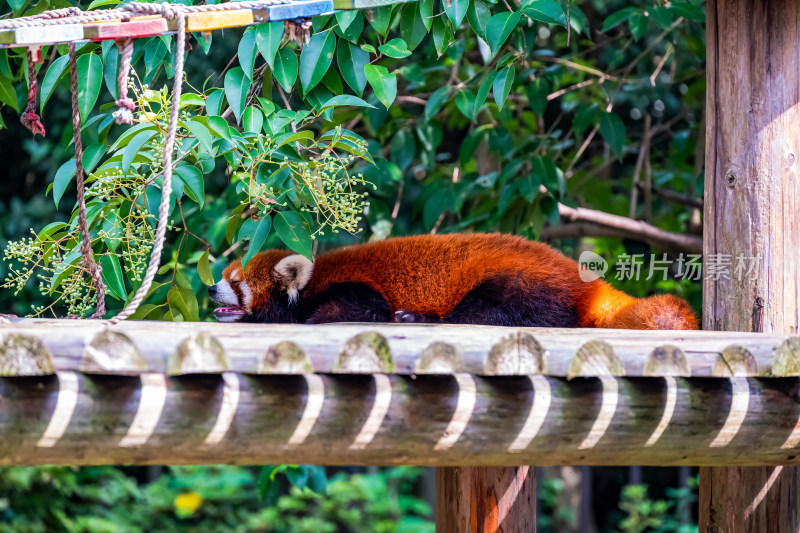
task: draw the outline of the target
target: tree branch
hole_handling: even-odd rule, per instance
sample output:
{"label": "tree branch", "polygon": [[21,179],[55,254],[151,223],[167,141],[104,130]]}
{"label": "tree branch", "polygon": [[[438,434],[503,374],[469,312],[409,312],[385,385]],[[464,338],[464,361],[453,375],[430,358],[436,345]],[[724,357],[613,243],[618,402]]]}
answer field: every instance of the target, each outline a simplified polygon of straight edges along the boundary
{"label": "tree branch", "polygon": [[625,217],[586,208],[574,208],[558,203],[559,216],[573,223],[585,223],[574,230],[558,230],[557,227],[548,228],[547,234],[552,238],[566,237],[568,232],[581,231],[588,233],[573,236],[604,236],[627,237],[639,239],[659,248],[694,253],[702,253],[702,238],[692,235],[679,234],[663,230],[642,221],[635,220]]}

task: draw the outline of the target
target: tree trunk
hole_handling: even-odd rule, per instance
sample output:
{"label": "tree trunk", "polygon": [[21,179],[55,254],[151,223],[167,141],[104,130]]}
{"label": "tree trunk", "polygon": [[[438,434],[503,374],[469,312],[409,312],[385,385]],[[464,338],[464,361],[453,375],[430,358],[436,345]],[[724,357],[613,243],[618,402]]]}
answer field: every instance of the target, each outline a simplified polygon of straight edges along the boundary
{"label": "tree trunk", "polygon": [[[704,283],[704,329],[797,333],[799,320],[798,253],[800,246],[800,189],[797,158],[800,147],[800,56],[796,53],[800,43],[800,3],[793,0],[708,0],[707,7],[707,116],[704,245],[706,276]],[[800,470],[795,467],[701,468],[700,507],[700,532],[797,532],[800,527]],[[740,260],[755,269],[741,276],[734,275]],[[728,264],[729,276],[717,274],[723,264]]]}
{"label": "tree trunk", "polygon": [[534,532],[536,528],[536,516],[535,475],[533,467],[522,466],[518,467],[445,467],[436,469],[437,484],[436,523],[436,533],[525,533]]}

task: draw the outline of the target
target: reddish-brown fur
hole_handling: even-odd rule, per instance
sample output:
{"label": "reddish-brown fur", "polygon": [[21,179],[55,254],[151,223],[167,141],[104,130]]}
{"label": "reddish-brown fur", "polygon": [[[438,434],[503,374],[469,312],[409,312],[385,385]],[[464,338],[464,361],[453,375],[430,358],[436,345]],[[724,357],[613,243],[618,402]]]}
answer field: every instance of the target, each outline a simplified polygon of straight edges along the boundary
{"label": "reddish-brown fur", "polygon": [[[567,292],[575,300],[581,327],[596,327],[642,329],[697,329],[697,321],[689,305],[681,299],[666,294],[639,300],[613,288],[601,280],[585,282],[580,279],[577,263],[542,243],[531,241],[515,236],[497,234],[431,235],[398,238],[342,248],[320,255],[314,263],[313,276],[300,298],[310,298],[321,293],[333,284],[345,282],[362,282],[374,288],[386,299],[392,312],[404,309],[424,314],[445,317],[474,288],[483,281],[498,276],[513,276],[525,286],[543,286]],[[282,259],[292,253],[276,250],[258,253],[248,264],[244,277],[253,294],[253,309],[265,305],[273,289],[272,269]],[[238,260],[225,269],[224,278],[229,281],[231,272],[241,267]]]}

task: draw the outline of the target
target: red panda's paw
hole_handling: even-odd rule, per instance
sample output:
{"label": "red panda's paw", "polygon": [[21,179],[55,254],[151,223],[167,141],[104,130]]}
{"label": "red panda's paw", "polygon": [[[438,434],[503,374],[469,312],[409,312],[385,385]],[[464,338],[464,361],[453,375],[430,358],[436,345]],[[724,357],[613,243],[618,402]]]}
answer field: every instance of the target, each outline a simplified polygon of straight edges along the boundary
{"label": "red panda's paw", "polygon": [[401,309],[394,313],[394,321],[397,323],[437,323],[443,321],[437,316],[413,312]]}
{"label": "red panda's paw", "polygon": [[634,329],[667,330],[698,330],[698,322],[693,311],[687,302],[672,295],[657,295],[640,300],[620,316],[620,320],[626,323],[616,327],[624,327]]}

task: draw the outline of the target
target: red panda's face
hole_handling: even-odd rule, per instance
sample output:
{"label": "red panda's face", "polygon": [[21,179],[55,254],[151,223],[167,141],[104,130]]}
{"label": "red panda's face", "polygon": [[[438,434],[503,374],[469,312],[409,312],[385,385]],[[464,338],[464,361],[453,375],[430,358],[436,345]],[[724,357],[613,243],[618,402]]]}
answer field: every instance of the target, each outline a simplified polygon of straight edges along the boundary
{"label": "red panda's face", "polygon": [[[246,269],[242,269],[241,260],[236,260],[223,271],[223,280],[209,288],[209,294],[213,301],[224,305],[214,310],[217,319],[222,322],[251,321],[281,321],[280,317],[288,313],[289,309],[280,309],[294,303],[299,293],[309,281],[313,267],[312,263],[302,256],[279,250],[269,250],[257,254],[246,264]],[[274,308],[274,312],[269,311]]]}

